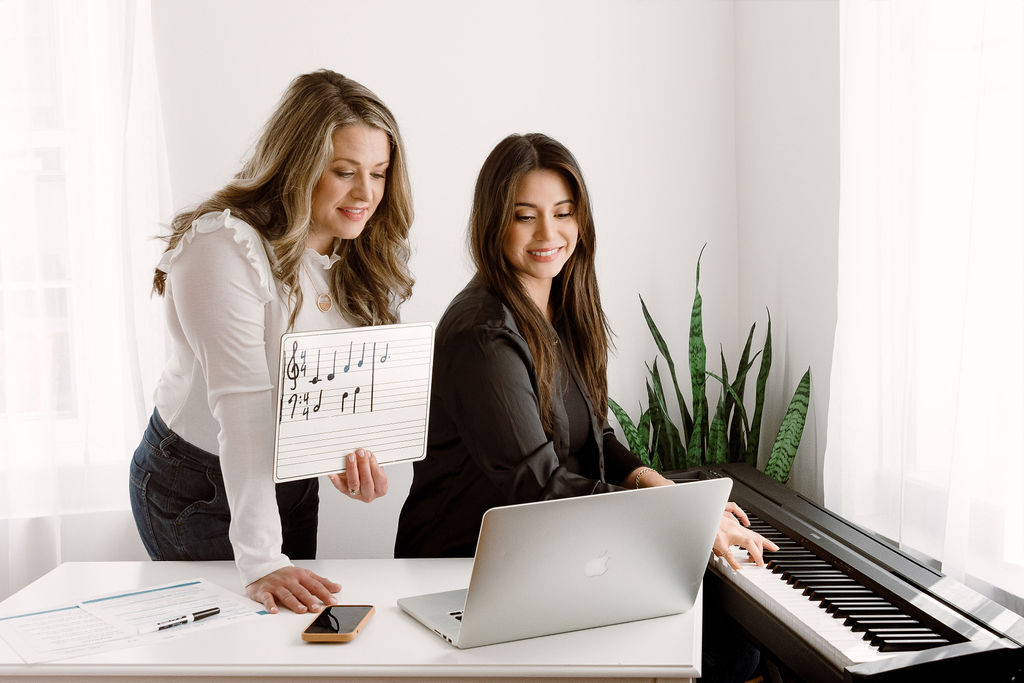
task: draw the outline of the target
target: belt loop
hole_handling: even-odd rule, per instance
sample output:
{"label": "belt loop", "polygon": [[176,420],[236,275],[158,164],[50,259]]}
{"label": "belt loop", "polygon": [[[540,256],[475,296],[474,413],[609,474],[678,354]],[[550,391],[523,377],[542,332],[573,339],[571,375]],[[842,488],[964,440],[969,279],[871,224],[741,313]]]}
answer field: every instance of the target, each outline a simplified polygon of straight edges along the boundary
{"label": "belt loop", "polygon": [[177,435],[172,432],[162,439],[159,445],[160,450],[163,451],[177,440]]}

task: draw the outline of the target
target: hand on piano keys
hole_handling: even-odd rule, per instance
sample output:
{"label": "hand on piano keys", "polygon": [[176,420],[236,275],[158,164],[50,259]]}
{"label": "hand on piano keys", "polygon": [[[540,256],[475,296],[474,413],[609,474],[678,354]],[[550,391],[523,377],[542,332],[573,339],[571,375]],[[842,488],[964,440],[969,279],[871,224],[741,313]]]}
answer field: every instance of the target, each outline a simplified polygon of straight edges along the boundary
{"label": "hand on piano keys", "polygon": [[751,561],[758,566],[764,566],[765,562],[763,556],[764,551],[778,551],[779,547],[771,540],[763,536],[750,526],[750,521],[746,513],[734,502],[729,501],[726,506],[714,543],[712,551],[716,557],[724,559],[734,570],[739,571],[741,567],[740,560],[735,557],[732,548],[737,547],[745,550],[748,554]]}

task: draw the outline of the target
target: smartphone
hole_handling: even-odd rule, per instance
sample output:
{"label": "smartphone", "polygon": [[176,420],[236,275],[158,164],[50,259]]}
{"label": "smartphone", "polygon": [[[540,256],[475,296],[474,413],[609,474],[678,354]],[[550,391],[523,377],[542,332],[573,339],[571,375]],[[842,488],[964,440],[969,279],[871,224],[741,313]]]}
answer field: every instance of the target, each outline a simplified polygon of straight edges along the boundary
{"label": "smartphone", "polygon": [[353,639],[368,621],[374,612],[374,607],[370,605],[331,605],[325,607],[302,633],[302,640],[309,642],[347,642]]}

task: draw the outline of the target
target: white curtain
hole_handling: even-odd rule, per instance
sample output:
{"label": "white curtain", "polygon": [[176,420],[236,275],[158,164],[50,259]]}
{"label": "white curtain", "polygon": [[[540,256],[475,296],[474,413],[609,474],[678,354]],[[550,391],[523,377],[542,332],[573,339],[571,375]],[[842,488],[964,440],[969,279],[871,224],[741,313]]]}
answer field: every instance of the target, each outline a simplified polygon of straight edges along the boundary
{"label": "white curtain", "polygon": [[151,393],[163,355],[163,326],[147,292],[162,243],[154,238],[169,215],[169,190],[160,117],[148,0],[6,0],[0,4],[0,190],[4,215],[0,224],[0,556],[0,597],[60,562],[75,542],[67,530],[81,528],[82,515],[96,515],[94,541],[102,544],[105,537],[136,554],[141,545],[128,533],[127,464],[152,406]]}
{"label": "white curtain", "polygon": [[891,538],[908,550],[938,561],[944,573],[1019,609],[1024,591],[1024,187],[1024,43],[1024,4],[1016,0],[840,0],[841,157],[838,318],[832,370],[825,472],[825,505],[847,518]]}

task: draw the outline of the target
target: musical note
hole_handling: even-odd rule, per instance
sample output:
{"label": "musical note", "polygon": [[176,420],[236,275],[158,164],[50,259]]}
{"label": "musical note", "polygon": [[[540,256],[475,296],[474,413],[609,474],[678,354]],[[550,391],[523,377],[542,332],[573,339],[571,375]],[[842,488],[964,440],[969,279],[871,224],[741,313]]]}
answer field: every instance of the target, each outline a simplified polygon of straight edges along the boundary
{"label": "musical note", "polygon": [[386,362],[388,358],[389,342],[386,345],[386,347],[384,355],[380,357],[379,362],[382,363]]}
{"label": "musical note", "polygon": [[321,381],[319,377],[320,358],[321,352],[318,348],[317,353],[317,363],[315,376],[310,380],[311,384],[315,384]]}
{"label": "musical note", "polygon": [[327,381],[333,380],[335,376],[336,365],[337,355],[337,350],[334,351],[333,359],[332,370],[327,376]]}
{"label": "musical note", "polygon": [[342,393],[341,402],[341,412],[344,412],[345,406],[345,400],[349,395],[350,394],[346,391]]}
{"label": "musical note", "polygon": [[360,392],[360,387],[356,386],[354,390],[352,398],[353,398],[352,405],[352,413],[355,414],[356,410],[356,400],[357,396]]}
{"label": "musical note", "polygon": [[294,391],[297,387],[297,380],[300,370],[299,366],[295,359],[298,347],[298,341],[293,342],[291,359],[289,361],[286,368],[286,374],[288,379],[292,380],[292,385],[291,390]]}
{"label": "musical note", "polygon": [[349,357],[348,362],[343,368],[343,372],[348,373],[351,366],[352,350],[352,346],[353,342],[350,342]]}
{"label": "musical note", "polygon": [[362,346],[361,358],[360,359],[357,364],[357,367],[362,367],[364,361],[365,353],[365,345],[366,347],[365,341]]}
{"label": "musical note", "polygon": [[313,412],[319,412],[319,411],[321,407],[323,396],[323,391],[321,388],[319,395],[317,404],[313,407]]}

